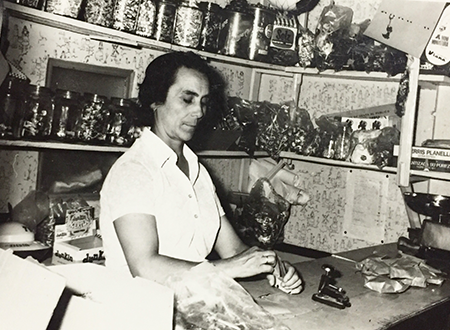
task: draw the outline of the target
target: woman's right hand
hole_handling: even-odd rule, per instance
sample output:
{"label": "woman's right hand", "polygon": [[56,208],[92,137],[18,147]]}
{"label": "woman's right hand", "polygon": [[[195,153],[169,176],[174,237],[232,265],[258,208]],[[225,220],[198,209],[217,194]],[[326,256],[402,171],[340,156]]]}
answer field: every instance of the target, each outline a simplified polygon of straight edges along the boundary
{"label": "woman's right hand", "polygon": [[276,264],[276,255],[274,251],[261,249],[257,247],[252,247],[230,258],[217,260],[213,262],[214,265],[233,278],[244,278],[266,273],[272,273]]}

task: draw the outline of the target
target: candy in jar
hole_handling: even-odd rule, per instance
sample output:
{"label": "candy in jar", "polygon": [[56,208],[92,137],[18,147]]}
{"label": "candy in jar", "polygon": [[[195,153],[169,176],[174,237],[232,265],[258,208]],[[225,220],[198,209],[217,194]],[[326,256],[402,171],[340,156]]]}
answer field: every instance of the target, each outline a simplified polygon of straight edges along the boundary
{"label": "candy in jar", "polygon": [[155,28],[153,38],[159,41],[168,42],[172,42],[173,34],[173,30],[176,12],[176,6],[174,3],[166,1],[159,1],[158,7]]}
{"label": "candy in jar", "polygon": [[109,112],[107,108],[107,97],[101,95],[89,93],[84,93],[84,103],[75,124],[75,135],[77,139],[87,142],[102,141],[106,140],[106,127],[109,116]]}
{"label": "candy in jar", "polygon": [[183,4],[178,7],[176,13],[176,19],[174,28],[173,43],[182,46],[195,48],[199,45],[202,25],[203,19],[203,14],[201,10],[196,6],[183,3]]}
{"label": "candy in jar", "polygon": [[52,91],[48,88],[30,84],[27,89],[27,95],[25,100],[23,116],[21,122],[21,132],[20,137],[38,138],[39,139],[47,137],[51,134],[54,105]]}
{"label": "candy in jar", "polygon": [[113,22],[113,18],[114,2],[113,0],[87,0],[86,3],[84,13],[84,20],[89,23],[103,26],[107,27],[111,27]]}
{"label": "candy in jar", "polygon": [[143,0],[140,5],[139,13],[136,26],[136,34],[146,37],[150,37],[153,35],[156,16],[156,6],[153,0]]}
{"label": "candy in jar", "polygon": [[139,0],[116,0],[113,13],[113,21],[112,28],[123,31],[135,33],[136,29],[137,20],[139,12],[140,2]]}

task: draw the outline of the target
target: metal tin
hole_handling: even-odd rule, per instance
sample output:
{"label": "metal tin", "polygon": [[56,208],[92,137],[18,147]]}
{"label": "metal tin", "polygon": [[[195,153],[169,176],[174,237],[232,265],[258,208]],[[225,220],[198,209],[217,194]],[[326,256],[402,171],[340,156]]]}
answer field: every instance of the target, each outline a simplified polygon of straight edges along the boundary
{"label": "metal tin", "polygon": [[140,5],[139,15],[138,16],[136,28],[136,34],[142,36],[147,37],[151,37],[154,32],[154,28],[156,17],[156,6],[153,0],[143,0]]}
{"label": "metal tin", "polygon": [[217,4],[209,2],[199,2],[199,7],[203,12],[203,22],[201,34],[200,39],[200,49],[211,52],[217,52],[219,49],[219,35],[221,30],[222,22],[222,8]]}
{"label": "metal tin", "polygon": [[252,31],[250,39],[249,55],[249,59],[254,60],[263,60],[267,57],[268,53],[273,30],[273,25],[277,14],[273,11],[268,9],[257,7],[251,7],[254,14],[254,17]]}
{"label": "metal tin", "polygon": [[155,30],[153,38],[159,41],[168,42],[172,42],[173,36],[173,30],[176,13],[176,6],[174,3],[165,1],[159,1],[158,7],[155,26]]}
{"label": "metal tin", "polygon": [[199,45],[201,33],[203,18],[203,12],[198,8],[186,5],[182,5],[177,8],[175,25],[174,26],[173,43],[182,46],[195,48]]}
{"label": "metal tin", "polygon": [[220,33],[219,42],[220,53],[226,55],[234,56],[242,58],[248,58],[250,39],[253,23],[254,16],[250,14],[236,11],[224,10],[224,18],[223,27]]}

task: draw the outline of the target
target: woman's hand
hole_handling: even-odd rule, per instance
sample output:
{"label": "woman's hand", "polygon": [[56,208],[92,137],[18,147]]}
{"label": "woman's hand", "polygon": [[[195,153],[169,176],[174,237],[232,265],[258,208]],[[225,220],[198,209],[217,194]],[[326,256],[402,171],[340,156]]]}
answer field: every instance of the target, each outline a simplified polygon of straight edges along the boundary
{"label": "woman's hand", "polygon": [[[284,264],[282,265],[278,264],[276,265],[273,273],[268,275],[267,276],[270,285],[276,287],[285,292],[291,294],[299,294],[303,289],[303,281],[294,267],[289,263],[278,258],[278,262]],[[282,278],[280,275],[280,269],[284,267],[286,271],[285,275]]]}
{"label": "woman's hand", "polygon": [[266,273],[273,273],[276,262],[276,256],[275,252],[268,250],[264,250],[257,247],[252,247],[230,258],[218,260],[213,262],[215,266],[219,268],[233,278],[244,278]]}

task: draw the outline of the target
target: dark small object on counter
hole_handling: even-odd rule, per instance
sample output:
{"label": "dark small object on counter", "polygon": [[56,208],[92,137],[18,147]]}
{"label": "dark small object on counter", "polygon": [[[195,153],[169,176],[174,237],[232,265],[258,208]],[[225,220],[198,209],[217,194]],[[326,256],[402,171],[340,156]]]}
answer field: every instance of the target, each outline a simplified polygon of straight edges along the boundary
{"label": "dark small object on counter", "polygon": [[344,309],[351,306],[350,302],[349,297],[346,296],[346,292],[342,288],[335,286],[335,277],[336,271],[333,266],[328,265],[324,264],[321,268],[326,272],[321,277],[318,292],[313,294],[312,299],[315,301],[340,309]]}

